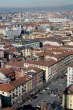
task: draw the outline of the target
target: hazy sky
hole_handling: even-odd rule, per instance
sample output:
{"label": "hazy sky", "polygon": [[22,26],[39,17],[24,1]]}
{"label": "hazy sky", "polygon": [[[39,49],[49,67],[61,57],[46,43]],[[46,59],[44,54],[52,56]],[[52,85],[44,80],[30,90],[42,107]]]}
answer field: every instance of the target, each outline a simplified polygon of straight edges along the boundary
{"label": "hazy sky", "polygon": [[64,5],[73,4],[73,0],[0,0],[0,7],[29,7],[42,6],[59,6]]}

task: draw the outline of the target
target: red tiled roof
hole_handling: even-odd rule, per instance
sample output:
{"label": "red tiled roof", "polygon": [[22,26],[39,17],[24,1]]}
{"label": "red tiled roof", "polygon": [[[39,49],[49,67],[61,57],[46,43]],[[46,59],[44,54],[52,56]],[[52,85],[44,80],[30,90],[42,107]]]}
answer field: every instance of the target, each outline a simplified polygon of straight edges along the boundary
{"label": "red tiled roof", "polygon": [[48,51],[50,52],[46,51],[44,52],[37,53],[37,56],[44,56],[48,55],[49,56],[53,56],[54,55],[52,51]]}
{"label": "red tiled roof", "polygon": [[54,60],[47,61],[41,60],[36,61],[32,60],[28,60],[30,61],[24,61],[24,63],[26,63],[38,65],[43,66],[47,66],[47,67],[52,65],[56,63],[56,61]]}
{"label": "red tiled roof", "polygon": [[0,72],[4,73],[3,74],[11,79],[14,79],[15,77],[15,69],[11,68],[7,69],[6,68],[2,68],[1,70],[0,68]]}
{"label": "red tiled roof", "polygon": [[12,86],[16,87],[25,83],[29,81],[31,78],[29,75],[25,75],[25,76],[20,78],[16,80],[11,83]]}
{"label": "red tiled roof", "polygon": [[24,62],[22,61],[17,61],[13,62],[11,61],[6,64],[7,65],[14,67],[20,67],[20,68],[24,67]]}
{"label": "red tiled roof", "polygon": [[12,90],[13,88],[14,90],[14,86],[13,86],[9,84],[0,84],[0,91],[4,91],[7,92]]}
{"label": "red tiled roof", "polygon": [[11,108],[9,107],[5,108],[1,108],[0,110],[11,110]]}
{"label": "red tiled roof", "polygon": [[31,78],[29,75],[25,75],[25,76],[18,79],[14,81],[9,84],[0,84],[0,91],[3,91],[8,92],[21,85],[29,81]]}

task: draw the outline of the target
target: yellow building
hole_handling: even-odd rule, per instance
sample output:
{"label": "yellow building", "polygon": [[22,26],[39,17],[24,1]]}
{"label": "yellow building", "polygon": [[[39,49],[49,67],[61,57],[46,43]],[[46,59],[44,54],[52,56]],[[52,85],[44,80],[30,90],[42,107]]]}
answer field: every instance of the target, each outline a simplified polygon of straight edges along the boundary
{"label": "yellow building", "polygon": [[33,52],[33,48],[31,47],[27,47],[23,49],[22,52],[22,53],[25,58],[28,57],[32,57],[34,53]]}
{"label": "yellow building", "polygon": [[73,85],[72,85],[67,88],[66,89],[63,94],[62,101],[62,106],[63,110],[73,110]]}
{"label": "yellow building", "polygon": [[32,79],[30,79],[26,84],[26,93],[30,92],[32,89]]}

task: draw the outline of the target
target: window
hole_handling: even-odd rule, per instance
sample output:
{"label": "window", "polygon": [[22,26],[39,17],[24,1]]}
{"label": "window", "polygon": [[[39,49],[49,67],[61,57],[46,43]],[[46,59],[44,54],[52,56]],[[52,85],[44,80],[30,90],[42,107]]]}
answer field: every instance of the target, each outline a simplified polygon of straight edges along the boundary
{"label": "window", "polygon": [[1,93],[4,94],[4,92]]}
{"label": "window", "polygon": [[19,93],[19,97],[21,94],[22,93]]}
{"label": "window", "polygon": [[72,103],[70,103],[70,108],[72,108]]}

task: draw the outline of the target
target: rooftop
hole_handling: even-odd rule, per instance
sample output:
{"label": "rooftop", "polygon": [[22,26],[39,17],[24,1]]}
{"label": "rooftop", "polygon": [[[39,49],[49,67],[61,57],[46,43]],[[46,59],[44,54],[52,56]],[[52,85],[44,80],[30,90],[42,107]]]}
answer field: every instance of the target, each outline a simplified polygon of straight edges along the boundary
{"label": "rooftop", "polygon": [[73,67],[73,62],[69,64],[68,67]]}
{"label": "rooftop", "polygon": [[25,75],[25,76],[18,79],[8,84],[0,84],[0,91],[8,92],[21,85],[24,84],[30,80],[32,78],[28,75]]}
{"label": "rooftop", "polygon": [[26,63],[38,65],[43,66],[47,66],[47,67],[52,65],[56,63],[56,61],[54,60],[47,61],[41,60],[36,61],[32,60],[28,60],[23,62]]}
{"label": "rooftop", "polygon": [[16,68],[16,67],[23,68],[24,68],[24,62],[22,61],[11,61],[9,62],[5,65],[9,65],[8,66]]}

